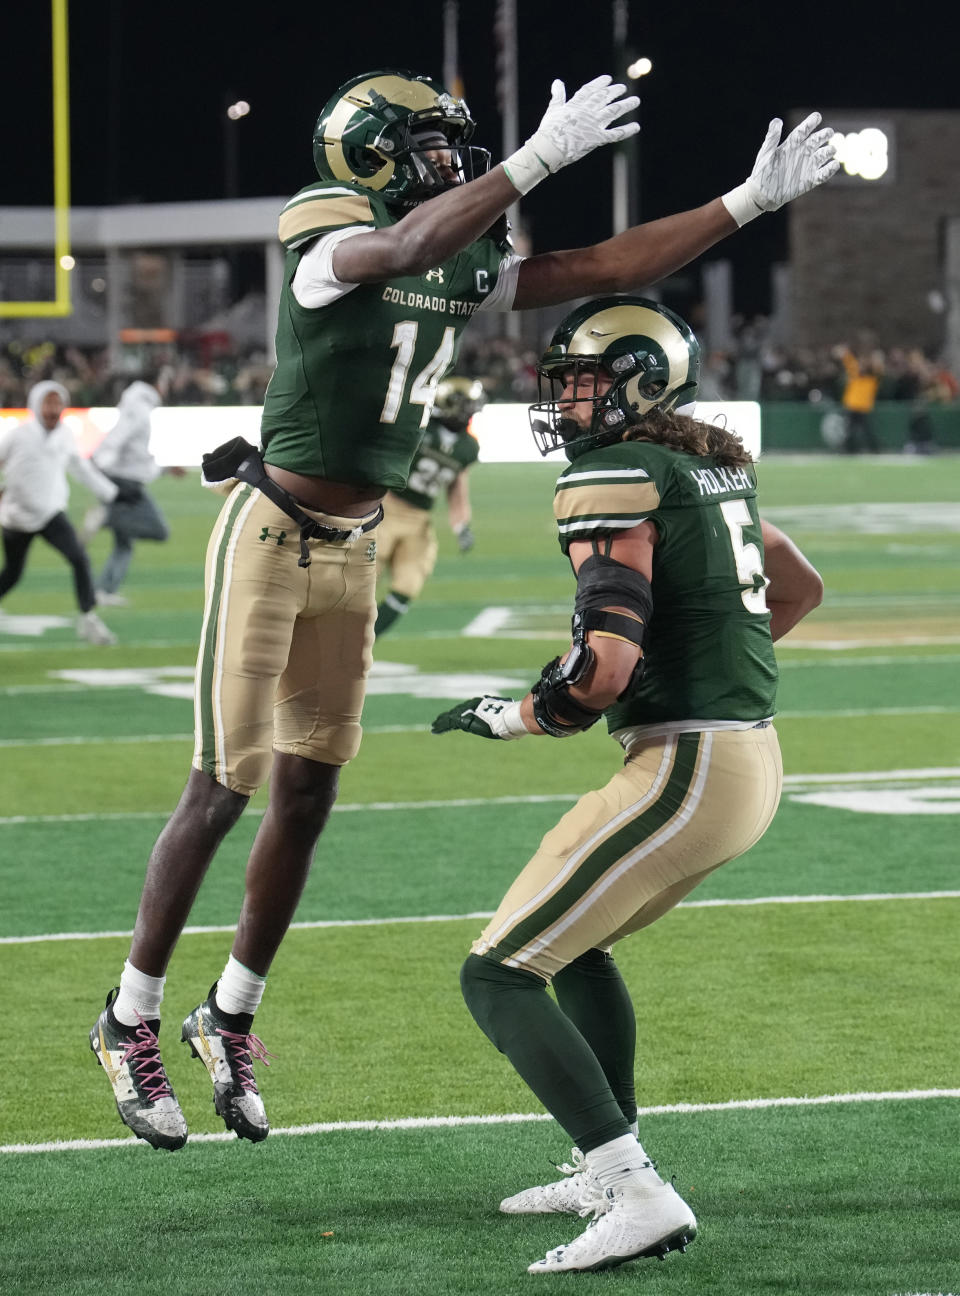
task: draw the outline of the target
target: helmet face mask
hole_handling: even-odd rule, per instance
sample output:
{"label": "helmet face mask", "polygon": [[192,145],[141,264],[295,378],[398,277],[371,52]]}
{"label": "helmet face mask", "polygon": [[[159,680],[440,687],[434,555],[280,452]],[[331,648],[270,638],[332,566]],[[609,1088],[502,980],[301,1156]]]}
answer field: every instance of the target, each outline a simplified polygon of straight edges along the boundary
{"label": "helmet face mask", "polygon": [[[571,461],[589,450],[621,440],[627,429],[636,425],[653,409],[668,411],[695,401],[699,381],[700,349],[696,338],[684,320],[659,303],[638,297],[608,297],[590,301],[567,316],[557,328],[537,368],[539,399],[529,413],[534,440],[542,455],[562,447]],[[571,398],[561,402],[565,384],[574,388],[578,406],[590,401],[590,419],[571,417]]]}
{"label": "helmet face mask", "polygon": [[357,184],[377,192],[391,205],[412,206],[489,170],[490,152],[468,145],[475,126],[465,102],[449,94],[438,82],[404,70],[383,70],[354,78],[335,93],[320,115],[313,137],[314,162],[321,179]]}

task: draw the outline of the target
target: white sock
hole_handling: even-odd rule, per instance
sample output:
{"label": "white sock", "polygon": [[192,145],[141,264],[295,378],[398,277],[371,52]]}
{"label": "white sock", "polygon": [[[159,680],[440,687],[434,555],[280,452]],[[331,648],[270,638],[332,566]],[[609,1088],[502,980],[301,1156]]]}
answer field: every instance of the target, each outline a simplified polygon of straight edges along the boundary
{"label": "white sock", "polygon": [[641,1188],[653,1188],[662,1186],[663,1181],[656,1172],[642,1146],[632,1132],[609,1141],[587,1154],[587,1163],[602,1188],[612,1187],[621,1188],[629,1183]]}
{"label": "white sock", "polygon": [[119,1023],[129,1026],[136,1026],[141,1018],[150,1021],[158,1019],[164,992],[165,976],[154,977],[137,970],[127,959],[125,962],[118,995],[113,1005],[113,1013]]}
{"label": "white sock", "polygon": [[215,993],[217,1007],[223,1012],[230,1015],[255,1013],[261,1002],[265,986],[265,978],[251,971],[235,959],[231,954],[228,958],[224,971],[218,982]]}

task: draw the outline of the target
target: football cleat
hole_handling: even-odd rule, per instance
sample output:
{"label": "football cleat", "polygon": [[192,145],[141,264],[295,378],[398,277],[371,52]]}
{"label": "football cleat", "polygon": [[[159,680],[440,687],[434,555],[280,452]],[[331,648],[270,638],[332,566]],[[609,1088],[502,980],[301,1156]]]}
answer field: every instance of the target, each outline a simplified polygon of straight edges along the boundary
{"label": "football cleat", "polygon": [[117,1021],[111,1010],[119,989],[115,987],[108,995],[105,1008],[89,1035],[90,1047],[109,1079],[121,1120],[140,1138],[157,1148],[175,1150],[186,1144],[188,1131],[183,1114],[168,1080],[160,1057],[157,1033],[159,1021],[147,1021],[140,1017],[137,1027],[128,1027]]}
{"label": "football cleat", "polygon": [[103,646],[114,645],[117,641],[117,637],[103,622],[94,611],[90,610],[78,616],[76,625],[78,637],[94,645]]}
{"label": "football cleat", "polygon": [[499,1209],[502,1213],[513,1214],[565,1213],[580,1214],[585,1207],[594,1203],[601,1190],[580,1149],[574,1146],[570,1163],[561,1163],[556,1167],[565,1177],[560,1180],[527,1189],[501,1201]]}
{"label": "football cleat", "polygon": [[631,1184],[624,1188],[606,1188],[593,1208],[594,1218],[583,1234],[570,1243],[553,1249],[542,1259],[528,1266],[528,1273],[549,1273],[567,1271],[592,1272],[608,1269],[637,1258],[664,1258],[670,1251],[683,1250],[696,1237],[697,1227],[694,1214],[669,1183],[648,1189]]}
{"label": "football cleat", "polygon": [[207,1000],[187,1016],[182,1027],[182,1041],[189,1044],[193,1055],[204,1063],[214,1085],[214,1107],[228,1128],[242,1138],[257,1142],[266,1138],[269,1132],[269,1124],[253,1072],[253,1058],[268,1066],[272,1056],[258,1037],[251,1033],[252,1014],[229,1015],[221,1012],[216,1005],[214,984]]}

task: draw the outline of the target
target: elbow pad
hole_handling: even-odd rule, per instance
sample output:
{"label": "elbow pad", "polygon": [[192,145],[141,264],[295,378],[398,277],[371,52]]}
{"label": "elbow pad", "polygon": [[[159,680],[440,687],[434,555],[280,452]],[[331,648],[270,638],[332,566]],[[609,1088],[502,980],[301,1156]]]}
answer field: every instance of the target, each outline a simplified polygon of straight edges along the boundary
{"label": "elbow pad", "polygon": [[[649,580],[640,573],[612,558],[593,554],[580,567],[577,578],[577,590],[573,622],[574,639],[592,630],[625,640],[642,649],[647,627],[653,610],[652,590]],[[631,615],[603,610],[611,604],[629,608]]]}
{"label": "elbow pad", "polygon": [[594,659],[594,652],[582,639],[575,642],[564,663],[557,656],[543,668],[540,678],[531,690],[534,717],[539,727],[550,736],[563,737],[582,732],[594,724],[603,712],[585,706],[569,693],[570,686],[580,681],[588,672]]}
{"label": "elbow pad", "polygon": [[[579,570],[573,625],[573,641],[583,643],[588,630],[632,643],[640,649],[640,657],[629,681],[617,700],[621,701],[631,695],[639,684],[644,672],[643,644],[653,609],[652,589],[649,580],[642,574],[612,558],[595,554],[584,561]],[[611,604],[628,608],[633,615],[603,610]]]}

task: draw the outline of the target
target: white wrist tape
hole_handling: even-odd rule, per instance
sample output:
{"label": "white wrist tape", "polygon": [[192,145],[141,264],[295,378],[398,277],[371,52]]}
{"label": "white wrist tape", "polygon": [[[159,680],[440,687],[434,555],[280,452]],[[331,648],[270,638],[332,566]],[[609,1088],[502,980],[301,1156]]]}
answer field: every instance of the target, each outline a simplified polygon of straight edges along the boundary
{"label": "white wrist tape", "polygon": [[507,740],[518,738],[528,735],[530,731],[526,727],[521,717],[521,705],[520,701],[514,701],[498,716],[498,728],[499,736]]}
{"label": "white wrist tape", "polygon": [[751,196],[749,182],[745,182],[722,196],[721,200],[740,228],[761,214],[763,209],[759,207]]}
{"label": "white wrist tape", "polygon": [[537,153],[531,141],[528,141],[502,163],[508,178],[520,194],[525,194],[551,173],[547,165]]}

